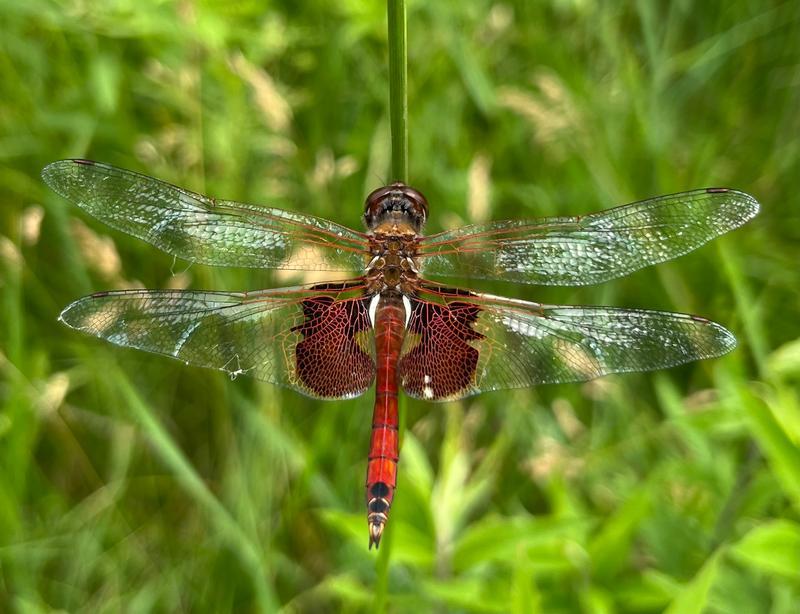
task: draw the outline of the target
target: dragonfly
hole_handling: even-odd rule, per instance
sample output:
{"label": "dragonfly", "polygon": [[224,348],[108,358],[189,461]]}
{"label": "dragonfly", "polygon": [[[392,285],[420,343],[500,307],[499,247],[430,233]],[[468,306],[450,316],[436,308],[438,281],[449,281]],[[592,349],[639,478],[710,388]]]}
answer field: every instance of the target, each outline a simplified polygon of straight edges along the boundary
{"label": "dragonfly", "polygon": [[736,347],[735,336],[722,325],[698,316],[671,312],[596,306],[559,306],[503,297],[449,285],[447,278],[464,277],[543,285],[578,286],[604,282],[684,254],[749,221],[760,209],[754,197],[734,189],[708,188],[652,198],[586,215],[488,222],[424,236],[430,205],[421,192],[399,181],[372,191],[365,200],[364,233],[312,215],[208,197],[145,175],[84,159],[56,161],[43,169],[42,178],[54,191],[111,227],[145,241],[180,259],[207,265],[340,273],[344,279],[259,291],[131,290],[97,292],[65,307],[59,319],[68,326],[116,344],[172,357],[191,365],[221,370],[233,376],[245,374],[318,399],[347,399],[361,395],[375,382],[375,399],[367,466],[366,497],[369,548],[379,546],[397,488],[398,444],[398,392],[426,401],[450,401],[489,391],[523,388],[541,384],[585,381],[612,373],[649,371],[722,355]]}

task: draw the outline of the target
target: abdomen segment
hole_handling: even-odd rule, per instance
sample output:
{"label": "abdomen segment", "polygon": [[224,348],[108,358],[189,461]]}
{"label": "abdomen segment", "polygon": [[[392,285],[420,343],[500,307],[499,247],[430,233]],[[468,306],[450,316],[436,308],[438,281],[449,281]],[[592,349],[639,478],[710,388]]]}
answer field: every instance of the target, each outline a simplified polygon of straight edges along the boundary
{"label": "abdomen segment", "polygon": [[374,545],[378,547],[393,499],[396,486],[398,451],[398,386],[397,367],[405,331],[405,313],[401,295],[393,292],[386,292],[380,296],[375,315],[375,335],[377,355],[377,370],[376,397],[372,425],[372,432],[366,482],[366,498],[370,539],[370,548]]}

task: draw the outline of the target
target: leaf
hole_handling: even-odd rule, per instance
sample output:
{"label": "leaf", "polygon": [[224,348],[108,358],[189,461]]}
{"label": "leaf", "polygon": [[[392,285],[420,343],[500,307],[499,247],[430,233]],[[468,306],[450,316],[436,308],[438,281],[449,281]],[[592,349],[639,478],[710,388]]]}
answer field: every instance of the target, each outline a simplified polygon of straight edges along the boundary
{"label": "leaf", "polygon": [[515,614],[537,614],[542,611],[541,606],[541,596],[538,590],[535,579],[533,566],[526,562],[517,560],[514,564],[511,589],[510,591],[511,611]]}
{"label": "leaf", "polygon": [[786,520],[776,520],[757,527],[748,532],[739,542],[732,547],[731,553],[740,563],[758,571],[770,574],[778,574],[791,578],[800,579],[800,524]]}
{"label": "leaf", "polygon": [[367,544],[366,518],[365,514],[347,513],[339,510],[329,509],[325,509],[317,512],[320,519],[327,526],[356,544]]}
{"label": "leaf", "polygon": [[701,614],[707,610],[713,585],[719,571],[722,550],[719,550],[710,558],[695,576],[677,595],[665,612],[665,614]]}
{"label": "leaf", "polygon": [[627,500],[602,527],[598,535],[594,538],[589,546],[589,551],[593,568],[597,576],[607,578],[616,574],[627,562],[631,554],[631,544],[635,532],[639,529],[642,520],[649,513],[652,497],[649,486],[645,487],[629,496]]}
{"label": "leaf", "polygon": [[434,479],[433,471],[424,449],[417,438],[413,434],[409,429],[404,433],[400,460],[403,474],[410,485],[418,490],[421,494],[424,493],[426,499],[430,499],[430,493]]}
{"label": "leaf", "polygon": [[800,339],[795,339],[784,344],[772,352],[769,356],[767,362],[767,367],[770,372],[777,376],[795,376],[800,375]]}
{"label": "leaf", "polygon": [[[554,556],[566,566],[570,566],[564,547],[568,541],[575,541],[588,532],[590,524],[589,519],[515,518],[506,519],[493,517],[475,523],[461,535],[454,545],[452,561],[455,568],[464,570],[490,560],[505,561],[512,561],[522,553],[527,553],[538,569],[544,560],[552,561]],[[540,556],[533,556],[532,549]]]}
{"label": "leaf", "polygon": [[332,575],[327,578],[319,585],[318,589],[322,592],[327,592],[340,598],[343,602],[353,604],[360,604],[364,606],[369,604],[372,598],[371,591],[365,587],[354,575],[348,574]]}
{"label": "leaf", "polygon": [[[777,405],[778,401],[768,398],[763,400],[757,397],[748,387],[741,385],[734,385],[737,404],[747,413],[750,428],[759,446],[767,458],[772,469],[782,488],[792,500],[796,508],[800,509],[800,449],[794,444],[781,424],[776,418],[774,411],[782,411]],[[774,410],[770,402],[775,405]]]}
{"label": "leaf", "polygon": [[509,612],[508,591],[491,591],[486,583],[478,578],[444,580],[432,579],[423,582],[423,586],[426,593],[436,600],[455,609],[473,612]]}

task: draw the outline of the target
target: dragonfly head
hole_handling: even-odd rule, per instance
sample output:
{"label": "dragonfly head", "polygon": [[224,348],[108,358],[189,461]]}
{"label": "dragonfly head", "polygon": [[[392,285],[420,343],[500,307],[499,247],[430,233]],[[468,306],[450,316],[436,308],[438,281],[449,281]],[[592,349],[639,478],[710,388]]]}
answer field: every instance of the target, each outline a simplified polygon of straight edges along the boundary
{"label": "dragonfly head", "polygon": [[376,189],[367,197],[365,205],[364,221],[368,230],[372,230],[378,225],[387,221],[393,221],[410,224],[417,233],[421,232],[428,215],[428,204],[426,198],[417,190],[400,182],[395,183]]}

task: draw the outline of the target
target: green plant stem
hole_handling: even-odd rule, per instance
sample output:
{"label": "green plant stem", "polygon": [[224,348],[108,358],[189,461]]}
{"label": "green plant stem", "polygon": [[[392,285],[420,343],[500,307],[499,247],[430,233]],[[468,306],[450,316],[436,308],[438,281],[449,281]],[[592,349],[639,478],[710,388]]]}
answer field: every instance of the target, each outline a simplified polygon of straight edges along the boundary
{"label": "green plant stem", "polygon": [[[392,181],[408,182],[408,132],[407,63],[407,25],[405,0],[387,0],[390,92],[389,93],[391,144],[392,158]],[[375,612],[386,612],[388,602],[388,580],[393,538],[393,531],[390,519],[383,537],[376,562],[376,579],[373,606]],[[398,435],[401,443],[405,419],[404,407],[400,407],[401,417]]]}
{"label": "green plant stem", "polygon": [[389,92],[392,160],[392,180],[407,183],[408,179],[408,126],[407,65],[407,31],[406,4],[405,0],[387,0],[390,91]]}

